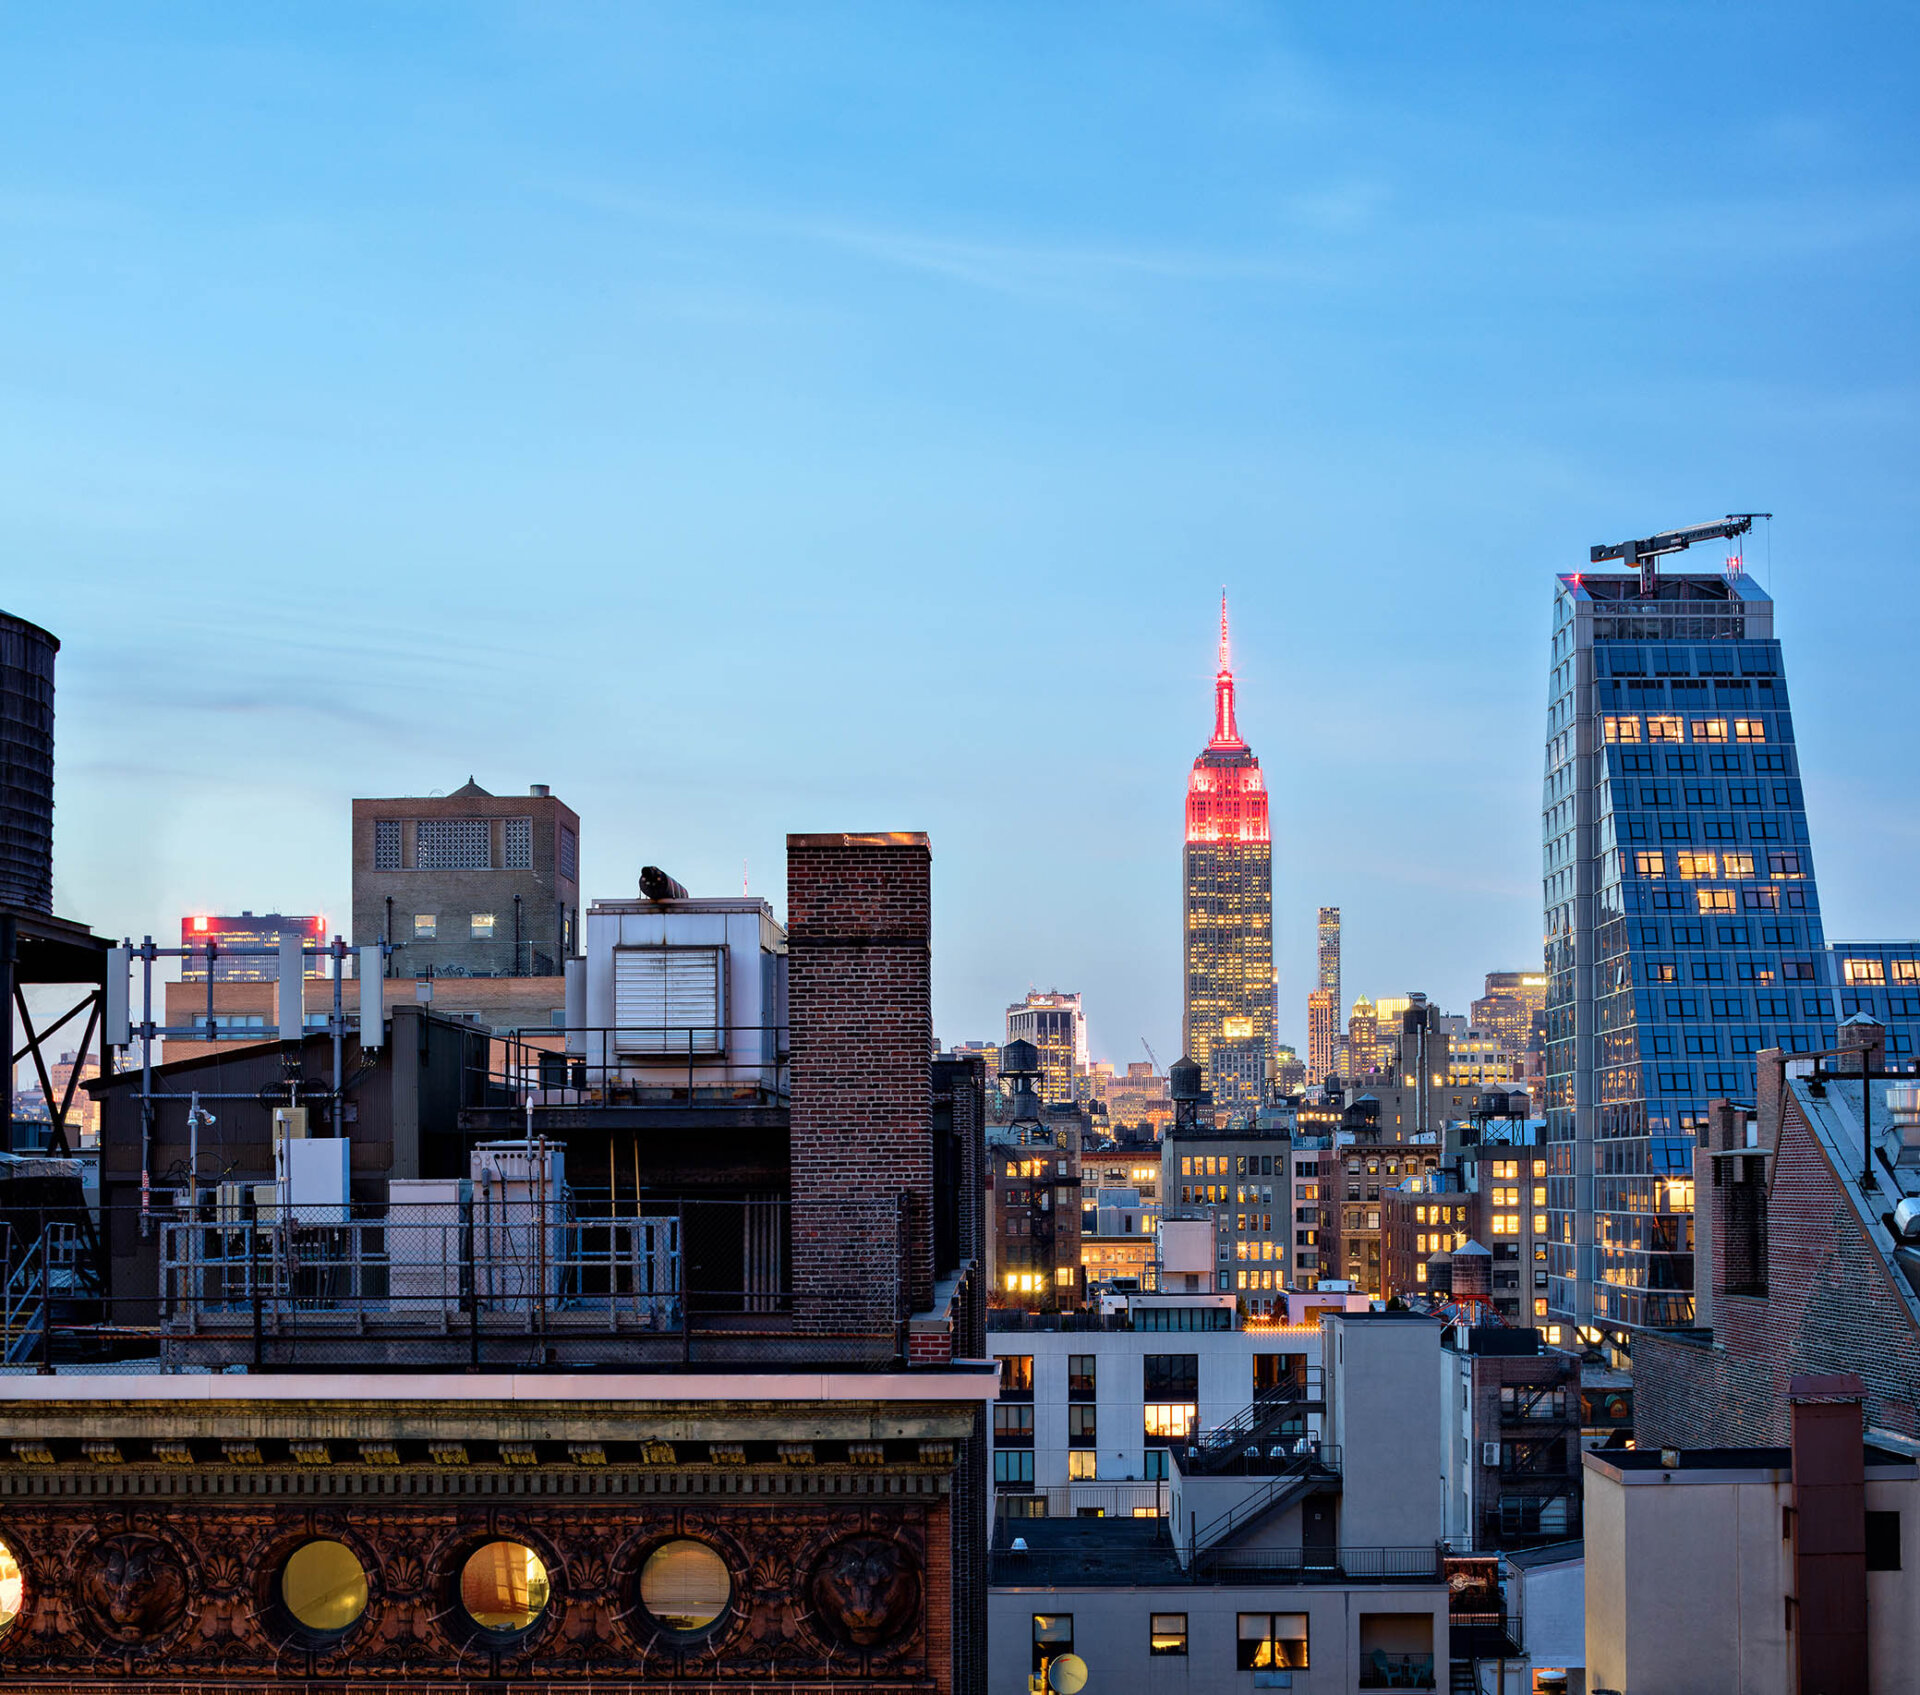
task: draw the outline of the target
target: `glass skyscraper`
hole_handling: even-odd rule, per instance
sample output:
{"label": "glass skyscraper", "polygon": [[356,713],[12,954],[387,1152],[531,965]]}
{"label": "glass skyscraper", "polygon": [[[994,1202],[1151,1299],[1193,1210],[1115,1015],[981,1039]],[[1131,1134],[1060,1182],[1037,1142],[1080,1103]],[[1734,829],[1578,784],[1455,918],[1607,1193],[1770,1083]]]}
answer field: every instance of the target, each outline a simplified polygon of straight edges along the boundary
{"label": "glass skyscraper", "polygon": [[1692,1321],[1692,1150],[1710,1099],[1754,1100],[1754,1053],[1770,1046],[1802,1051],[1832,1045],[1836,1015],[1794,743],[1787,682],[1769,596],[1737,570],[1724,575],[1662,574],[1644,597],[1639,573],[1561,576],[1555,598],[1543,816],[1546,967],[1549,1304],[1556,1316],[1601,1328],[1686,1325]]}

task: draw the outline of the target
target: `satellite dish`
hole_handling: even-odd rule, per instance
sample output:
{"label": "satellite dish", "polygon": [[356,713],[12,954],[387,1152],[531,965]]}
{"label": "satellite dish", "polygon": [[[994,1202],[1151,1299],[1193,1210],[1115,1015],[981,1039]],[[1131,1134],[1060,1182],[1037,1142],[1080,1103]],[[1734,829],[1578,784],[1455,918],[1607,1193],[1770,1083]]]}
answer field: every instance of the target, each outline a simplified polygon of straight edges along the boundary
{"label": "satellite dish", "polygon": [[1078,1695],[1088,1682],[1088,1669],[1084,1659],[1070,1653],[1053,1658],[1049,1663],[1045,1680],[1056,1695]]}

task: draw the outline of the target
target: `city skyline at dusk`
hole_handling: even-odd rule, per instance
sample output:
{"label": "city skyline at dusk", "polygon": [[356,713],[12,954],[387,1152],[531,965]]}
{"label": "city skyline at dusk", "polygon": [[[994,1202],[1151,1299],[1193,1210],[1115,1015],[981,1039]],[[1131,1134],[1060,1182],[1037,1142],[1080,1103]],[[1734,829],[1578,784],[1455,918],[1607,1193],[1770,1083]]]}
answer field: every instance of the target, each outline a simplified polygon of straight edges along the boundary
{"label": "city skyline at dusk", "polygon": [[[606,19],[590,61],[566,25],[485,9],[375,31],[212,13],[181,28],[47,16],[14,21],[1,215],[22,258],[4,280],[5,549],[10,609],[61,636],[58,905],[113,933],[167,933],[190,911],[344,912],[350,798],[547,782],[583,815],[583,891],[618,895],[649,861],[704,889],[780,892],[783,832],[858,818],[930,834],[939,889],[934,1018],[943,1039],[988,1038],[1027,985],[1083,990],[1097,1056],[1174,1048],[1181,1015],[1178,780],[1205,725],[1214,596],[1224,580],[1274,810],[1279,1038],[1303,1049],[1319,905],[1343,908],[1346,999],[1423,989],[1454,1009],[1539,951],[1539,674],[1555,582],[1599,543],[1752,506],[1779,514],[1746,548],[1796,654],[1798,738],[1833,933],[1920,933],[1920,898],[1903,872],[1920,807],[1883,778],[1902,744],[1867,692],[1910,644],[1912,612],[1885,589],[1902,567],[1911,408],[1912,119],[1894,71],[1912,22],[1889,13],[1871,62],[1784,9],[1754,11],[1735,45],[1706,16],[1665,15],[1657,85],[1630,34],[1597,19],[1542,15],[1460,33],[1411,8],[1393,20],[1140,9],[1093,47],[1071,24],[994,11],[859,31],[735,38],[695,10]],[[1046,748],[1044,803],[992,780],[1025,745]],[[1667,99],[1672,80],[1741,90],[1709,113]],[[843,124],[818,118],[829,62]]]}

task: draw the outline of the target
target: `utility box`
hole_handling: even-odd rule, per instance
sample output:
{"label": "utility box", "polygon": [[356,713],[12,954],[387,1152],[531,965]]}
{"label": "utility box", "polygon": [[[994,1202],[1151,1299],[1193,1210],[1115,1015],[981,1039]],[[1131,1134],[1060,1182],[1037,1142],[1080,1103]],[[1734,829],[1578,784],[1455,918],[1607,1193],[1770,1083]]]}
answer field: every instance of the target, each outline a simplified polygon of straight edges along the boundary
{"label": "utility box", "polygon": [[462,1272],[468,1250],[473,1184],[469,1179],[434,1178],[390,1180],[387,1225],[390,1300],[397,1311],[440,1312],[459,1307],[464,1287]]}
{"label": "utility box", "polygon": [[296,1107],[274,1107],[272,1114],[272,1142],[277,1165],[281,1147],[288,1139],[305,1139],[308,1134],[308,1108]]}
{"label": "utility box", "polygon": [[350,1141],[345,1137],[317,1139],[290,1138],[281,1145],[278,1174],[292,1221],[310,1224],[344,1224],[348,1221]]}

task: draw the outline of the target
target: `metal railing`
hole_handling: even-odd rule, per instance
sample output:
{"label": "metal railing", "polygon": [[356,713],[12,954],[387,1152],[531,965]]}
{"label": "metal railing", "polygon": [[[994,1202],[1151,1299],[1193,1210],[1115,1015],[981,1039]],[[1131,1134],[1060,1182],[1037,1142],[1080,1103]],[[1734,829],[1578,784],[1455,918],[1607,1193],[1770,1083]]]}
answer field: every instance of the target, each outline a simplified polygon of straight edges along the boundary
{"label": "metal railing", "polygon": [[[420,1180],[388,1200],[325,1206],[295,1201],[284,1184],[233,1180],[199,1189],[154,1188],[147,1201],[13,1228],[11,1261],[0,1261],[0,1370],[141,1362],[141,1369],[664,1368],[737,1364],[900,1369],[911,1365],[913,1215],[906,1196],[877,1192],[849,1231],[895,1262],[853,1303],[812,1287],[795,1300],[790,1199],[784,1194],[615,1197],[605,1188],[528,1200],[524,1181],[488,1178]],[[970,1264],[934,1289],[943,1312],[977,1301]]]}
{"label": "metal railing", "polygon": [[1011,1520],[1026,1517],[1073,1517],[1088,1513],[1111,1517],[1166,1517],[1169,1510],[1170,1484],[1163,1480],[1114,1481],[1080,1480],[1026,1485],[997,1484],[995,1490],[995,1516]]}
{"label": "metal railing", "polygon": [[1204,1527],[1190,1528],[1187,1544],[1188,1555],[1195,1560],[1218,1550],[1220,1545],[1291,1496],[1303,1493],[1316,1484],[1336,1478],[1342,1473],[1341,1446],[1309,1439],[1295,1445],[1285,1458],[1268,1462],[1262,1471],[1270,1479],[1263,1488],[1250,1492]]}
{"label": "metal railing", "polygon": [[[463,1207],[396,1202],[367,1216],[354,1209],[287,1207],[262,1215],[215,1207],[211,1216],[164,1219],[159,1223],[160,1315],[165,1329],[195,1331],[260,1309],[270,1323],[292,1322],[301,1314],[344,1313],[360,1319],[441,1325],[457,1315],[605,1313],[610,1329],[677,1330],[684,1307],[682,1217],[678,1214],[584,1220],[565,1207],[481,1198]],[[776,1285],[742,1294],[742,1310],[773,1310],[782,1293]]]}
{"label": "metal railing", "polygon": [[785,1025],[734,1025],[680,1026],[626,1024],[617,1026],[527,1027],[500,1033],[488,1044],[486,1065],[468,1078],[468,1099],[516,1109],[597,1111],[650,1106],[783,1105],[790,1099],[790,1045]]}
{"label": "metal railing", "polygon": [[[1303,1585],[1353,1583],[1438,1583],[1444,1581],[1440,1553],[1435,1546],[1384,1547],[1332,1546],[1321,1548],[1260,1549],[1192,1563],[1182,1571],[1169,1559],[1155,1582],[1196,1584]],[[1089,1568],[1084,1549],[1015,1550],[1009,1544],[1022,1533],[1018,1519],[1008,1518],[997,1524],[988,1580],[997,1587],[1099,1587],[1105,1581],[1099,1571]]]}
{"label": "metal railing", "polygon": [[1309,1409],[1324,1406],[1324,1375],[1321,1367],[1308,1365],[1299,1378],[1280,1385],[1260,1397],[1225,1424],[1195,1433],[1179,1454],[1184,1472],[1212,1474],[1228,1471],[1268,1471],[1305,1451],[1299,1446],[1303,1432],[1296,1427]]}
{"label": "metal railing", "polygon": [[1189,1570],[1200,1581],[1256,1580],[1281,1582],[1328,1581],[1441,1581],[1442,1574],[1441,1554],[1436,1546],[1376,1547],[1346,1545],[1281,1549],[1203,1550]]}

